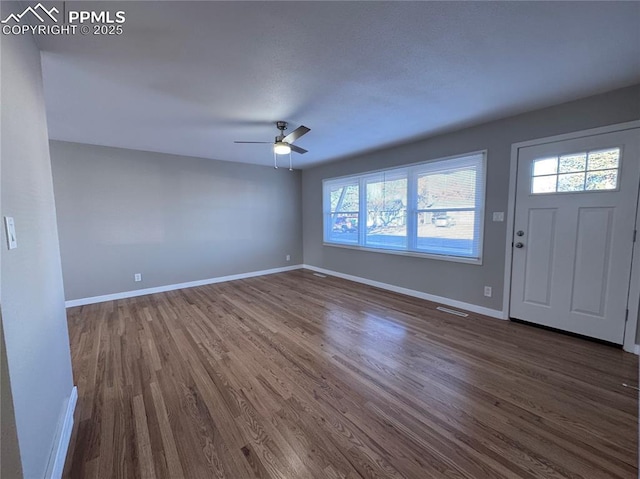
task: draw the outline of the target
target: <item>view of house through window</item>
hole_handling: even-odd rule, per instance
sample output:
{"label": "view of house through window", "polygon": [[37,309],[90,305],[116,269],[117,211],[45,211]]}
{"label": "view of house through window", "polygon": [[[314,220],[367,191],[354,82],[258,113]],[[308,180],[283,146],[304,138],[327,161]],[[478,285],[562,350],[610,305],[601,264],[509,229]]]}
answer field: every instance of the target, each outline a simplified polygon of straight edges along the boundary
{"label": "view of house through window", "polygon": [[444,259],[463,258],[473,262],[480,262],[481,258],[484,197],[485,153],[481,152],[458,157],[431,161],[403,167],[342,178],[324,180],[323,184],[324,208],[324,242],[328,244],[347,245],[378,250],[391,250],[434,255]]}

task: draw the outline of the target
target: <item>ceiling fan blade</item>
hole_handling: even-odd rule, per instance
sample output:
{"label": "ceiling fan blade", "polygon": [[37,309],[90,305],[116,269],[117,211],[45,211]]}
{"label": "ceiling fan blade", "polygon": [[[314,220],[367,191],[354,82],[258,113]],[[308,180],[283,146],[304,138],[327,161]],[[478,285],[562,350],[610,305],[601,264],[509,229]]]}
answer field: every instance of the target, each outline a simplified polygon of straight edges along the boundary
{"label": "ceiling fan blade", "polygon": [[284,137],[283,141],[288,143],[290,144],[292,143],[299,138],[310,131],[310,129],[305,126],[301,126],[296,129],[286,136]]}
{"label": "ceiling fan blade", "polygon": [[272,142],[251,141],[234,141],[234,143],[239,144],[265,144],[274,143]]}
{"label": "ceiling fan blade", "polygon": [[291,150],[297,153],[302,154],[306,153],[309,150],[306,150],[295,145],[289,144]]}

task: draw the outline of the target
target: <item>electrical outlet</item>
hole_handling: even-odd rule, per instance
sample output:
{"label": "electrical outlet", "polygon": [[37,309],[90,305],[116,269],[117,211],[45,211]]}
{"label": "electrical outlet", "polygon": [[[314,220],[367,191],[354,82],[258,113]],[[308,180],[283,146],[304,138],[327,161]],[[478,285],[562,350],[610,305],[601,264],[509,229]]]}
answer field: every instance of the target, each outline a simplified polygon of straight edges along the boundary
{"label": "electrical outlet", "polygon": [[492,287],[488,286],[485,286],[484,289],[484,296],[489,297],[493,296],[492,295]]}
{"label": "electrical outlet", "polygon": [[291,256],[290,255],[286,255],[286,261],[290,261],[291,260]]}
{"label": "electrical outlet", "polygon": [[140,273],[136,273],[135,275],[134,273],[134,280],[135,282],[139,282],[142,281],[142,275]]}

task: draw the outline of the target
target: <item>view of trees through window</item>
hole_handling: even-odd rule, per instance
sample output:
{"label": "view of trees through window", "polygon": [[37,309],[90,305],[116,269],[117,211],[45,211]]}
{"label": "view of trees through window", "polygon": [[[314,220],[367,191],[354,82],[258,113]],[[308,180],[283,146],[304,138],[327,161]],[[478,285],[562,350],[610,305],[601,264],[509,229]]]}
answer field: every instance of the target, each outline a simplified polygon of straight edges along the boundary
{"label": "view of trees through window", "polygon": [[374,246],[385,246],[397,248],[405,248],[407,244],[406,240],[407,234],[407,177],[385,180],[384,176],[379,179],[366,182],[367,227],[366,236],[366,244]]}
{"label": "view of trees through window", "polygon": [[330,230],[333,236],[338,236],[344,243],[358,243],[359,209],[359,183],[354,184],[339,185],[330,189],[329,193],[330,205],[330,213],[329,220]]}
{"label": "view of trees through window", "polygon": [[484,190],[484,154],[476,154],[468,156],[430,162],[374,173],[369,173],[353,177],[324,181],[325,229],[324,239],[326,243],[347,244],[377,249],[402,250],[421,253],[454,256],[476,259],[480,258],[483,198]]}
{"label": "view of trees through window", "polygon": [[559,193],[605,190],[613,190],[617,188],[620,151],[619,147],[610,149],[576,153],[560,156],[536,159],[533,163],[531,189],[532,194]]}

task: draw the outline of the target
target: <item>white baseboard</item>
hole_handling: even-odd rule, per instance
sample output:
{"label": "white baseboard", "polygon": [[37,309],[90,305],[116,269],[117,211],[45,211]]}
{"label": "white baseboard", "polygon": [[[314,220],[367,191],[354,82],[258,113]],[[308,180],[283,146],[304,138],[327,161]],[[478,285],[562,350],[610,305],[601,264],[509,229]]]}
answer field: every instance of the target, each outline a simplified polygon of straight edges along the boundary
{"label": "white baseboard", "polygon": [[239,274],[181,283],[117,293],[65,301],[66,308],[115,300],[128,298],[164,292],[224,282],[248,278],[301,269],[302,265],[299,264],[290,266],[270,269]]}
{"label": "white baseboard", "polygon": [[77,389],[74,385],[70,395],[57,439],[52,450],[47,468],[46,478],[51,479],[61,479],[63,472],[67,453],[73,428],[74,420],[74,413],[78,396]]}
{"label": "white baseboard", "polygon": [[303,268],[333,276],[391,291],[461,309],[499,319],[504,319],[502,311],[492,309],[452,299],[368,279],[304,264],[290,266],[207,279],[143,289],[111,294],[71,300],[64,302],[67,308],[151,294],[218,283],[289,271]]}
{"label": "white baseboard", "polygon": [[502,311],[488,308],[452,299],[397,286],[364,278],[304,264],[302,268],[314,271],[328,275],[337,277],[402,294],[430,301],[480,314],[499,319],[504,319]]}
{"label": "white baseboard", "polygon": [[633,353],[633,354],[638,355],[640,355],[640,345],[635,344],[637,345],[634,346]]}

